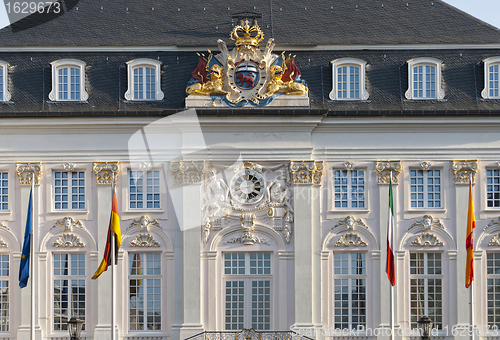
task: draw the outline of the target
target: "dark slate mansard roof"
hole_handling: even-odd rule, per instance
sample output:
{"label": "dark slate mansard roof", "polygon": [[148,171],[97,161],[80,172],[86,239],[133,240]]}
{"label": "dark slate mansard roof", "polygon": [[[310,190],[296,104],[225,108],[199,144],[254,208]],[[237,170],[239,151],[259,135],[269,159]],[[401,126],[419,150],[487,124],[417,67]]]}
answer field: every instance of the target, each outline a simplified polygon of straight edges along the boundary
{"label": "dark slate mansard roof", "polygon": [[[264,2],[232,1],[170,1],[148,0],[136,1],[114,0],[61,0],[65,14],[60,15],[34,14],[0,31],[0,59],[9,62],[9,89],[12,95],[11,103],[0,103],[1,116],[108,115],[163,115],[184,109],[185,87],[197,62],[196,51],[204,52],[210,47],[214,52],[217,39],[223,38],[230,48],[231,15],[246,10],[263,13],[263,18],[259,23],[265,33],[265,41],[273,36],[276,44],[275,53],[285,50],[296,55],[296,62],[310,89],[311,110],[286,110],[259,108],[251,113],[291,114],[373,115],[466,114],[496,114],[500,109],[500,100],[483,100],[480,94],[484,86],[482,59],[500,55],[500,49],[468,49],[458,46],[453,49],[372,50],[360,49],[355,46],[439,44],[463,45],[468,44],[500,44],[500,30],[468,15],[438,0],[399,1],[343,0],[332,2],[320,1],[306,4],[297,0]],[[162,89],[166,95],[162,101],[148,102],[128,102],[123,98],[127,87],[126,62],[138,58],[151,58],[162,62]],[[88,102],[49,102],[48,95],[51,89],[51,61],[73,57],[86,62],[86,89],[89,95]],[[366,83],[370,98],[366,101],[331,101],[328,96],[332,88],[331,60],[345,57],[356,58],[367,61]],[[416,57],[433,57],[443,61],[443,78],[444,100],[406,100],[404,95],[408,87],[408,68],[406,61]],[[48,52],[16,50],[16,47],[58,47],[91,47],[87,52]],[[225,110],[203,110],[201,114],[243,114],[248,112],[249,105],[243,109]],[[353,45],[353,50],[314,49],[315,45]],[[162,52],[141,51],[131,52],[129,46],[159,46]],[[124,52],[92,51],[92,47],[123,47]]]}

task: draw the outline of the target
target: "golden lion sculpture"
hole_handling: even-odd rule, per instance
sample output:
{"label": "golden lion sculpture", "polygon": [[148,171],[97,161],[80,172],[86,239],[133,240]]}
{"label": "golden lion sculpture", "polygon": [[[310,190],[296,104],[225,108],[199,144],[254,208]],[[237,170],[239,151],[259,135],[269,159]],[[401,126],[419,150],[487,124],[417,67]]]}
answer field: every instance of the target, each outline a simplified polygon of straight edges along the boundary
{"label": "golden lion sculpture", "polygon": [[187,87],[186,92],[189,95],[201,95],[212,96],[225,95],[229,92],[223,90],[224,83],[223,81],[225,74],[221,66],[215,63],[210,70],[210,80],[205,83],[195,83]]}
{"label": "golden lion sculpture", "polygon": [[287,82],[283,82],[281,79],[283,75],[283,68],[277,65],[270,66],[271,79],[267,85],[267,91],[266,96],[271,96],[275,94],[300,95],[305,95],[308,90],[306,86],[300,83],[291,80]]}

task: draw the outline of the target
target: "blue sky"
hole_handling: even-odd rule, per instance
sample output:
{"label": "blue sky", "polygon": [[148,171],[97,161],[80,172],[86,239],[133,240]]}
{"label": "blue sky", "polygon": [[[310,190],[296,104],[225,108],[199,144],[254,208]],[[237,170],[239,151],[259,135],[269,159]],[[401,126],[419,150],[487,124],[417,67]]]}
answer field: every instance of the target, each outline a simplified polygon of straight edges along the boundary
{"label": "blue sky", "polygon": [[500,28],[500,0],[442,0],[488,23]]}

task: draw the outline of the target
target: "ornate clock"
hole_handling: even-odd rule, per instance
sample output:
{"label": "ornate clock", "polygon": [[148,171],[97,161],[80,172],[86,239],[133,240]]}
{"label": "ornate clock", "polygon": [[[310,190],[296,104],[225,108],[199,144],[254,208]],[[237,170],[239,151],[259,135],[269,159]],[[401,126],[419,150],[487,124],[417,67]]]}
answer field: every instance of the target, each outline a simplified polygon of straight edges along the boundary
{"label": "ornate clock", "polygon": [[245,170],[236,174],[232,179],[230,185],[230,189],[232,197],[239,202],[248,204],[257,202],[262,198],[264,191],[264,180],[260,174],[251,170]]}

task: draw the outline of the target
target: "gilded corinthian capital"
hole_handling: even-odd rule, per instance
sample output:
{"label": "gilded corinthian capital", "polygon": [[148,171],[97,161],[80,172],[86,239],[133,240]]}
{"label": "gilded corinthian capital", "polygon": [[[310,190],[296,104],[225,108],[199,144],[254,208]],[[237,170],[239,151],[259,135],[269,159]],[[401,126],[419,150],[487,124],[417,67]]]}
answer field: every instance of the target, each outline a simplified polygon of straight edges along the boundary
{"label": "gilded corinthian capital", "polygon": [[16,163],[16,171],[21,185],[31,185],[32,179],[34,174],[35,181],[34,185],[39,186],[40,185],[41,171],[41,165],[40,161],[35,163]]}
{"label": "gilded corinthian capital", "polygon": [[290,168],[292,176],[292,180],[294,184],[299,184],[320,185],[321,183],[324,169],[324,165],[323,161],[306,160],[304,161],[291,161]]}

